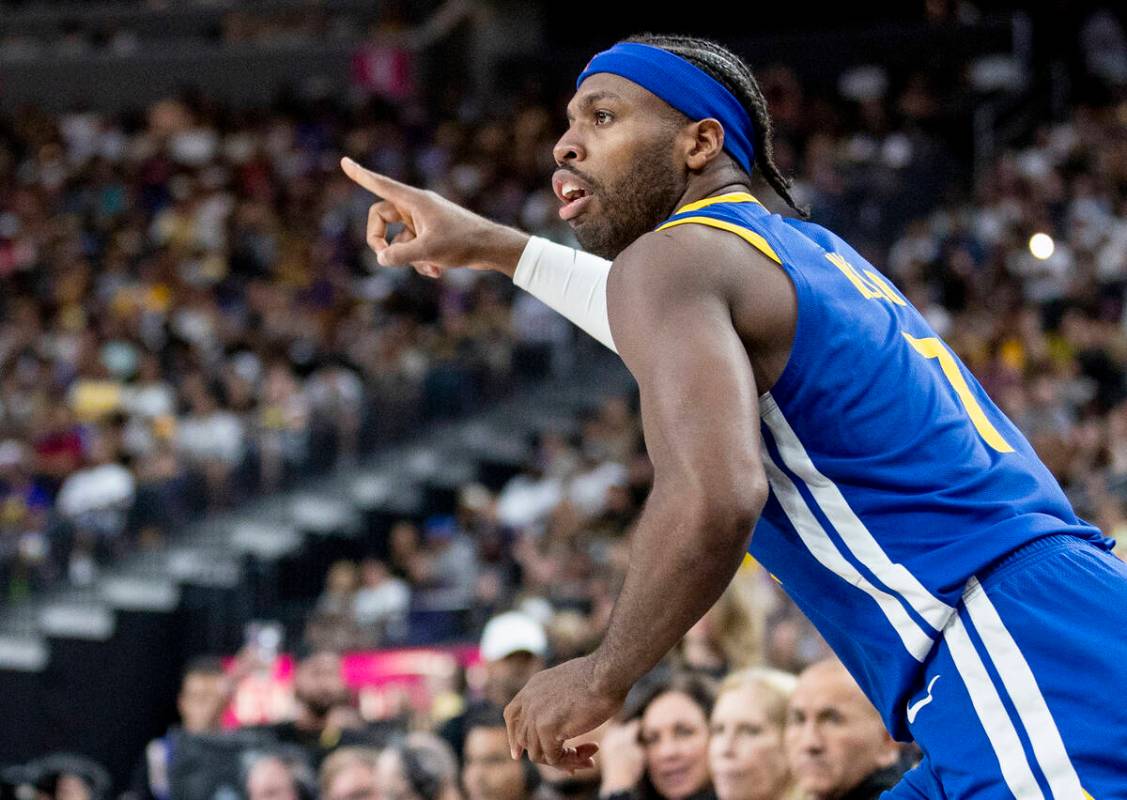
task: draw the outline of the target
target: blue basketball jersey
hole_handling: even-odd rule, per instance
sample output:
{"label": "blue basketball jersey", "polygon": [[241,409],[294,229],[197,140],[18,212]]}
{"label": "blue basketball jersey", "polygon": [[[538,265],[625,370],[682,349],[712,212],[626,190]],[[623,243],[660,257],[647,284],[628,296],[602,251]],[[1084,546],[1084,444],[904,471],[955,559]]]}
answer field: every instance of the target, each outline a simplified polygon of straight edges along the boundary
{"label": "blue basketball jersey", "polygon": [[787,271],[797,293],[797,323],[790,360],[774,386],[760,397],[763,459],[771,491],[748,550],[776,578],[845,664],[898,739],[910,738],[904,718],[905,701],[918,684],[922,666],[972,578],[1029,541],[1057,534],[1072,535],[1109,550],[1113,542],[1075,514],[1062,490],[1021,433],[993,403],[970,372],[891,282],[840,237],[818,225],[772,214],[746,192],[710,198],[683,207],[657,229],[698,223],[735,233]]}

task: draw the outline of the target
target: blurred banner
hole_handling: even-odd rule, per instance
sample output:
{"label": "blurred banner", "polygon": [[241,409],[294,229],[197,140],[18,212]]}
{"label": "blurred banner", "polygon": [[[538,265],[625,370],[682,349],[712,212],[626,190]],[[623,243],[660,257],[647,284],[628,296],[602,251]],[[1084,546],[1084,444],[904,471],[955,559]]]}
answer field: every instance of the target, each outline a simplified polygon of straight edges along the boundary
{"label": "blurred banner", "polygon": [[[358,652],[342,655],[342,666],[345,682],[356,694],[360,714],[366,721],[376,721],[408,715],[420,715],[443,720],[460,712],[463,680],[473,689],[480,685],[480,658],[477,645]],[[238,683],[224,718],[224,726],[230,729],[246,726],[272,723],[291,718],[294,700],[293,686],[295,661],[291,654],[280,654],[271,666],[247,669],[236,656],[225,660],[226,669]]]}

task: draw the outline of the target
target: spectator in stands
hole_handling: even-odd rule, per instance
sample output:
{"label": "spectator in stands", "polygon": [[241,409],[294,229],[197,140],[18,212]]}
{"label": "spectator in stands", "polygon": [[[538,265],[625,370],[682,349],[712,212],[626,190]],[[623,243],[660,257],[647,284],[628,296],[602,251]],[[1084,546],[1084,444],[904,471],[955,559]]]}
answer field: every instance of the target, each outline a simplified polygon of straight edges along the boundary
{"label": "spectator in stands", "polygon": [[143,759],[135,771],[132,782],[132,794],[138,800],[171,800],[170,769],[174,754],[173,738],[180,733],[201,734],[218,732],[221,728],[222,715],[230,700],[232,688],[220,659],[208,656],[194,659],[186,666],[177,700],[177,707],[181,724],[172,728],[162,737],[150,741],[145,750]]}
{"label": "spectator in stands", "polygon": [[515,762],[510,752],[506,725],[501,708],[484,707],[475,710],[466,722],[466,734],[463,760],[462,779],[466,800],[531,800],[538,780],[538,775],[533,764],[525,760]]}
{"label": "spectator in stands", "polygon": [[[101,765],[83,756],[69,753],[55,753],[24,766],[19,784],[33,788],[35,800],[109,800],[112,783],[109,775]],[[16,796],[25,796],[21,790]]]}
{"label": "spectator in stands", "polygon": [[354,646],[360,637],[354,605],[360,576],[356,564],[347,560],[339,560],[332,564],[326,577],[325,587],[307,621],[305,632],[305,641],[310,647],[321,650],[344,650]]}
{"label": "spectator in stands", "polygon": [[785,740],[788,762],[795,782],[803,796],[815,800],[864,800],[877,797],[896,783],[901,775],[901,746],[890,737],[875,709],[840,662],[835,659],[827,659],[811,665],[800,674],[788,706]]}
{"label": "spectator in stands", "polygon": [[355,595],[352,610],[359,636],[358,642],[361,646],[372,647],[403,640],[405,636],[406,617],[410,600],[410,588],[406,582],[392,575],[383,561],[373,558],[368,558],[360,563],[360,586]]}
{"label": "spectator in stands", "polygon": [[289,362],[279,361],[271,365],[264,376],[257,416],[261,488],[265,491],[275,491],[281,487],[286,476],[304,460],[308,444],[310,403]]}
{"label": "spectator in stands", "polygon": [[456,800],[460,798],[457,760],[450,746],[440,738],[430,733],[420,731],[410,734],[405,741],[388,747],[381,752],[377,762],[377,777],[381,793],[381,800]]}
{"label": "spectator in stands", "polygon": [[294,695],[296,711],[294,718],[267,726],[280,743],[300,746],[308,753],[314,765],[319,765],[329,753],[341,745],[352,743],[362,738],[362,731],[332,723],[344,715],[332,714],[337,707],[352,705],[351,693],[344,681],[340,655],[334,651],[321,650],[310,653],[300,660],[294,672]]}
{"label": "spectator in stands", "polygon": [[603,771],[600,797],[606,800],[715,800],[709,773],[709,719],[714,703],[714,689],[710,680],[695,673],[675,673],[666,678],[656,679],[639,691],[627,713],[629,721],[608,731],[603,742]]}
{"label": "spectator in stands", "polygon": [[714,789],[719,800],[785,800],[796,797],[787,763],[784,736],[788,701],[797,681],[792,674],[770,669],[753,668],[730,674],[722,683],[710,720],[709,763]]}
{"label": "spectator in stands", "polygon": [[30,458],[26,446],[18,440],[9,439],[0,443],[0,586],[4,587],[3,598],[13,600],[47,584],[51,577],[53,565],[50,559],[50,542],[47,535],[48,517],[51,506],[51,497],[32,476],[29,469]]}
{"label": "spectator in stands", "polygon": [[245,768],[244,790],[248,800],[314,800],[316,793],[316,780],[313,772],[301,751],[291,750],[249,754]]}
{"label": "spectator in stands", "polygon": [[320,800],[380,800],[381,794],[378,772],[379,750],[363,747],[342,747],[325,759],[319,771]]}
{"label": "spectator in stands", "polygon": [[480,709],[503,708],[512,700],[532,675],[544,668],[547,655],[547,636],[543,626],[529,615],[519,611],[509,611],[494,617],[485,624],[480,642],[480,654],[484,664],[485,674],[483,697],[466,712],[447,721],[440,730],[442,736],[464,760],[464,745],[468,722]]}
{"label": "spectator in stands", "polygon": [[136,481],[132,472],[121,463],[117,444],[110,432],[103,429],[93,432],[88,446],[86,464],[69,475],[62,484],[57,499],[58,512],[73,526],[75,538],[94,540],[103,553],[118,552],[122,546],[120,539],[125,530],[126,518],[136,492]]}
{"label": "spectator in stands", "polygon": [[215,394],[198,375],[185,380],[184,393],[190,410],[188,414],[179,420],[176,437],[177,447],[189,464],[203,472],[208,488],[208,499],[211,507],[222,507],[230,504],[235,496],[231,482],[232,475],[241,464],[245,456],[244,425],[237,415],[221,407]]}
{"label": "spectator in stands", "polygon": [[746,567],[740,570],[715,604],[683,637],[676,649],[681,668],[702,672],[718,679],[728,673],[762,661],[764,649],[765,610],[770,601],[764,590],[761,568]]}
{"label": "spectator in stands", "polygon": [[461,530],[455,518],[451,516],[435,515],[427,519],[423,529],[425,545],[412,565],[412,581],[417,588],[417,605],[428,610],[440,610],[461,611],[469,608],[472,604],[477,572],[477,558],[474,545]]}

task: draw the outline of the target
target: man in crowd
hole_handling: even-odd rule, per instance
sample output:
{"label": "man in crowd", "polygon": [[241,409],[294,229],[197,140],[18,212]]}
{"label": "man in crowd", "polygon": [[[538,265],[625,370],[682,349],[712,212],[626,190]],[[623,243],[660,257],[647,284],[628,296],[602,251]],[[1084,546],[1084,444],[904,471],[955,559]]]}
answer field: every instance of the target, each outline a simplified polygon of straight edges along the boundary
{"label": "man in crowd", "polygon": [[467,800],[531,800],[538,781],[534,766],[528,762],[512,760],[504,718],[500,708],[481,708],[474,711],[466,721],[466,733],[463,759],[462,782]]}
{"label": "man in crowd", "polygon": [[244,789],[248,800],[313,800],[315,793],[315,778],[301,751],[283,751],[262,753],[252,756],[247,767]]}
{"label": "man in crowd", "polygon": [[[230,697],[230,685],[220,659],[213,657],[200,657],[190,662],[185,670],[177,700],[177,708],[181,721],[180,732],[193,735],[219,732],[222,715]],[[171,796],[169,776],[173,749],[170,745],[170,738],[177,729],[173,728],[163,736],[153,740],[147,745],[143,759],[134,774],[133,785],[134,796],[143,800],[165,800]]]}
{"label": "man in crowd", "polygon": [[[519,611],[510,611],[498,615],[485,624],[480,642],[480,652],[485,667],[484,702],[480,707],[503,707],[512,700],[532,675],[544,669],[548,646],[547,636],[543,626],[529,615]],[[472,708],[465,713],[449,720],[439,732],[459,755],[463,754],[467,718],[477,710]]]}
{"label": "man in crowd", "polygon": [[381,795],[380,791],[378,771],[379,751],[371,748],[359,747],[343,747],[327,757],[321,766],[319,776],[320,796],[321,800],[379,800]]}
{"label": "man in crowd", "polygon": [[280,744],[294,744],[306,749],[315,765],[319,765],[332,750],[343,744],[356,744],[360,732],[338,722],[344,715],[333,713],[335,709],[348,709],[351,705],[351,694],[344,681],[340,654],[327,650],[321,650],[310,653],[300,660],[295,670],[294,683],[296,714],[293,719],[267,726]]}
{"label": "man in crowd", "polygon": [[384,800],[459,800],[457,760],[449,744],[433,733],[418,731],[409,735],[404,742],[388,747],[380,753],[377,763],[377,781]]}
{"label": "man in crowd", "polygon": [[789,703],[785,735],[787,757],[792,774],[804,798],[811,800],[866,800],[877,797],[896,783],[900,776],[901,746],[891,738],[875,709],[840,662],[834,658],[814,663],[802,672]]}

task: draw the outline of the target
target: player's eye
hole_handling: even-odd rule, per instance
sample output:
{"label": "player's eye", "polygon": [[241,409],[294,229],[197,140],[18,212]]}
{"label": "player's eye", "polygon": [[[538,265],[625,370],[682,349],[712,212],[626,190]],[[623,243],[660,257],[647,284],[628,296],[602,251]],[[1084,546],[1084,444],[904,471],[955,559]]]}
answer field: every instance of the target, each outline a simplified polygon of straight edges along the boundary
{"label": "player's eye", "polygon": [[594,119],[596,125],[604,125],[610,122],[613,118],[611,114],[604,110],[596,110],[593,115]]}

